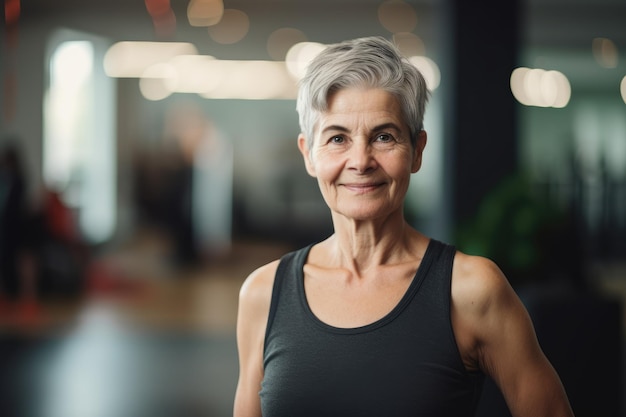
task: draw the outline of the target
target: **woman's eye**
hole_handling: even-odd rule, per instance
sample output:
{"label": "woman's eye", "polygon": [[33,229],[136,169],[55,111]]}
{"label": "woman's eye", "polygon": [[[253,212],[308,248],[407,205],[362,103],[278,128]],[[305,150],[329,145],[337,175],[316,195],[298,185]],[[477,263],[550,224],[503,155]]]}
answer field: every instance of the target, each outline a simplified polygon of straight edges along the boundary
{"label": "woman's eye", "polygon": [[344,142],[346,140],[341,136],[335,136],[330,138],[329,142],[332,143],[340,144]]}
{"label": "woman's eye", "polygon": [[394,138],[392,135],[388,134],[380,134],[376,136],[376,141],[385,143],[390,142],[394,140]]}

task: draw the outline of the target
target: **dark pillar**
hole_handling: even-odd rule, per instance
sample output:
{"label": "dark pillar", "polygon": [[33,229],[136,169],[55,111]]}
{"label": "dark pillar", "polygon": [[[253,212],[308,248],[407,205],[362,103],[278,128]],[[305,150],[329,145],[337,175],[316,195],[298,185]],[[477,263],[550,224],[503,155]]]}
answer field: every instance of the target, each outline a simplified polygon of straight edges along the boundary
{"label": "dark pillar", "polygon": [[517,170],[517,141],[516,102],[510,91],[510,74],[517,64],[520,41],[520,0],[485,0],[479,1],[447,0],[442,30],[449,32],[445,34],[450,85],[446,89],[445,135],[448,146],[448,184],[451,188],[452,220],[457,225],[473,216],[484,197],[506,176]]}

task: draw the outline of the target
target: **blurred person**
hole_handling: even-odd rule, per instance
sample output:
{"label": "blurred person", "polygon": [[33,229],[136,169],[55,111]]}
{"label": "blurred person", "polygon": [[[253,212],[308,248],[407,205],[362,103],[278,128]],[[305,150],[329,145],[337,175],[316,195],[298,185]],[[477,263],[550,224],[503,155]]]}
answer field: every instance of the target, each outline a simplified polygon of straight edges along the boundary
{"label": "blurred person", "polygon": [[165,190],[164,200],[166,211],[166,223],[173,240],[173,261],[176,266],[183,267],[192,266],[197,260],[196,246],[192,213],[193,165],[182,149],[177,149],[174,154],[167,156],[172,159],[167,174],[171,186]]}
{"label": "blurred person", "polygon": [[35,229],[31,221],[31,214],[27,202],[27,183],[20,149],[17,144],[19,138],[15,138],[6,143],[0,154],[0,308],[11,314],[1,318],[19,319],[21,324],[28,324],[39,316],[38,291],[37,260],[34,248],[33,233]]}
{"label": "blurred person", "polygon": [[90,259],[90,249],[81,232],[75,211],[64,202],[61,191],[51,188],[44,188],[43,193],[43,205],[38,217],[39,226],[37,240],[37,250],[39,261],[40,286],[44,293],[66,296],[74,296],[82,294],[85,284],[85,275]]}
{"label": "blurred person", "polygon": [[485,375],[492,377],[501,390],[514,417],[573,416],[560,379],[538,345],[530,317],[498,266],[486,258],[469,256],[412,228],[404,218],[403,206],[411,175],[420,169],[427,136],[423,128],[423,116],[428,94],[422,75],[389,42],[381,38],[364,38],[329,46],[310,65],[300,85],[297,106],[302,131],[297,140],[308,173],[315,178],[333,219],[334,233],[326,239],[290,253],[252,272],[241,287],[237,331],[240,371],[234,405],[234,417],[270,416],[474,416]]}
{"label": "blurred person", "polygon": [[26,184],[21,159],[18,148],[11,142],[5,146],[0,155],[0,279],[1,283],[0,294],[9,299],[15,298],[20,293],[20,262],[23,251],[23,232],[25,216],[25,202]]}

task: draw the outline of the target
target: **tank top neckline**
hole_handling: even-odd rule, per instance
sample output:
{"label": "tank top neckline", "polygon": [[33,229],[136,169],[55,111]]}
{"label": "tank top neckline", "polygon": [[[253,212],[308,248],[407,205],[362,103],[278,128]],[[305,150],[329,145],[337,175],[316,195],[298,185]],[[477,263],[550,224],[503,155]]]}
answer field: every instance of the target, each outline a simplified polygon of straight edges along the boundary
{"label": "tank top neckline", "polygon": [[418,291],[436,257],[435,248],[437,241],[431,238],[422,259],[410,284],[398,303],[387,313],[382,317],[376,320],[371,323],[356,327],[339,327],[328,324],[318,318],[312,310],[308,302],[304,286],[304,267],[310,251],[314,244],[310,245],[303,250],[297,264],[297,288],[301,306],[308,317],[315,325],[328,332],[342,334],[354,334],[370,332],[382,327],[388,324],[401,314],[403,310],[407,307]]}

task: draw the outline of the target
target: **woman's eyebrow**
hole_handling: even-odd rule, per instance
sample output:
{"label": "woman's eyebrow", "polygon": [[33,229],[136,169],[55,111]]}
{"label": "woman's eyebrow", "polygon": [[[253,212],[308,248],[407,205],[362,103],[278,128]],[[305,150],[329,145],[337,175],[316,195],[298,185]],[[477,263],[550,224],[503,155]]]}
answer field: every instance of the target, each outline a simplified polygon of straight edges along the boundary
{"label": "woman's eyebrow", "polygon": [[385,123],[377,126],[372,129],[372,131],[388,130],[391,129],[395,130],[399,132],[401,131],[400,127],[395,124],[396,123],[388,122],[390,123]]}
{"label": "woman's eyebrow", "polygon": [[[389,122],[374,127],[371,131],[379,131],[384,130],[393,129],[397,131],[402,131],[395,123]],[[339,125],[328,125],[320,132],[325,133],[329,131],[349,132],[349,129],[343,126]]]}
{"label": "woman's eyebrow", "polygon": [[345,132],[349,132],[349,129],[343,126],[339,125],[330,125],[322,129],[321,133],[325,133],[329,131],[336,131]]}

